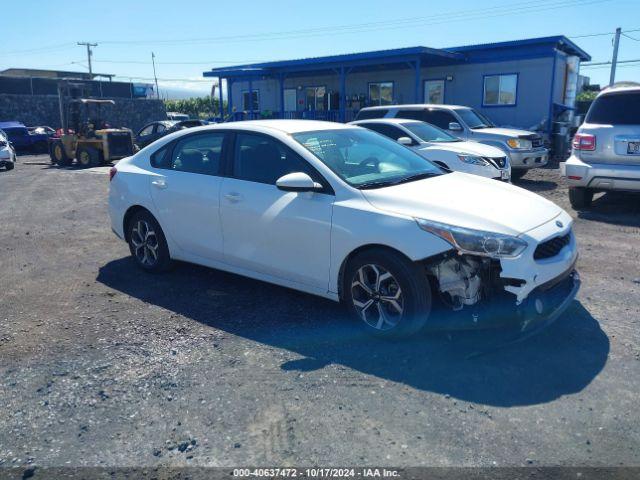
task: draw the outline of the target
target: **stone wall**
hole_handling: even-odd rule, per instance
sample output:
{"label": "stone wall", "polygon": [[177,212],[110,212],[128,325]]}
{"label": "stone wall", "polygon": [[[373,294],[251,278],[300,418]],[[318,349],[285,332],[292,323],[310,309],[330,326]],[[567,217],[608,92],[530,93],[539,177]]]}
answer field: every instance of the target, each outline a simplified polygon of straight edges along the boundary
{"label": "stone wall", "polygon": [[[46,125],[56,129],[61,127],[60,120],[58,97],[51,95],[26,95],[0,94],[0,121],[19,121],[28,126]],[[108,105],[102,106],[102,117],[114,127],[127,127],[136,132],[148,122],[166,119],[166,111],[162,101],[154,99],[129,99],[117,98],[114,105]]]}

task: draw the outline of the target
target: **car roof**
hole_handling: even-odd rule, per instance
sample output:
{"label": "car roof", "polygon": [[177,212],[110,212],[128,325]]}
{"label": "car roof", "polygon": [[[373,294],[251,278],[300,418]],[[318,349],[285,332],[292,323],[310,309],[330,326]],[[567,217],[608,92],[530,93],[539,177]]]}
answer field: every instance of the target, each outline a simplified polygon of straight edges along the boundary
{"label": "car roof", "polygon": [[415,123],[424,123],[419,120],[398,118],[380,118],[376,119],[366,119],[350,122],[350,124],[357,125],[361,124],[374,123],[398,124]]}
{"label": "car roof", "polygon": [[0,122],[0,127],[1,129],[20,128],[26,128],[25,125],[20,122],[14,121],[8,121],[6,122]]}
{"label": "car roof", "polygon": [[621,94],[634,92],[635,93],[640,92],[640,84],[633,82],[621,82],[615,84],[611,86],[606,87],[597,95],[600,96],[615,94]]}
{"label": "car roof", "polygon": [[233,128],[251,130],[255,127],[265,128],[278,131],[289,134],[304,132],[343,129],[355,128],[356,126],[333,122],[310,120],[252,120],[246,121],[231,122],[207,126],[202,128]]}
{"label": "car roof", "polygon": [[461,105],[445,104],[402,104],[400,105],[392,105],[382,106],[366,107],[361,110],[368,110],[366,111],[375,110],[404,109],[439,108],[451,109],[455,110],[460,109],[470,109],[470,107]]}

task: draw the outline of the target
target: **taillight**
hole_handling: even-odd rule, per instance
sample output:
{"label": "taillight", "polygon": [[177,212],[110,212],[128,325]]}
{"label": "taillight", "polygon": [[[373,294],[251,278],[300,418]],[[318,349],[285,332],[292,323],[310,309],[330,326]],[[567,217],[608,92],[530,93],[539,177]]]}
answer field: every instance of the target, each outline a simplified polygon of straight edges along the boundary
{"label": "taillight", "polygon": [[596,147],[596,136],[589,134],[583,134],[577,133],[574,137],[572,145],[575,150],[581,150],[594,151]]}
{"label": "taillight", "polygon": [[110,182],[115,176],[117,172],[117,171],[116,167],[111,167],[109,171],[109,178]]}

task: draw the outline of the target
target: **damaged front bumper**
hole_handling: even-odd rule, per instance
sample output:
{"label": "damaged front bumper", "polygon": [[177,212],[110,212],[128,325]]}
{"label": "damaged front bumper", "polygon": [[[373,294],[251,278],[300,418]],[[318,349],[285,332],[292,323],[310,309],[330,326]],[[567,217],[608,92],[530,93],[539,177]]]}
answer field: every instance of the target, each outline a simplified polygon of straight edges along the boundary
{"label": "damaged front bumper", "polygon": [[432,327],[446,329],[489,328],[511,326],[525,333],[542,328],[558,318],[568,308],[580,288],[580,277],[575,268],[578,255],[576,242],[571,227],[571,218],[564,212],[556,218],[521,235],[529,245],[523,253],[514,258],[491,259],[451,251],[439,258],[430,260],[426,265],[427,274],[431,276],[433,289],[442,302],[434,302],[439,312],[433,312],[429,320]]}

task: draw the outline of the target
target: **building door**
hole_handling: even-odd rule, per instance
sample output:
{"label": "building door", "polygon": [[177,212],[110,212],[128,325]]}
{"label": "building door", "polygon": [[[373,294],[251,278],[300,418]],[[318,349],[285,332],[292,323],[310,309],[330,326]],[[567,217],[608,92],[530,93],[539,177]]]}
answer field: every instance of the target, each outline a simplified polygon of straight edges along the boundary
{"label": "building door", "polygon": [[424,84],[424,99],[425,103],[432,104],[443,104],[444,102],[445,80],[426,80]]}
{"label": "building door", "polygon": [[319,87],[306,87],[306,109],[310,111],[321,111],[326,110],[326,89],[323,85]]}
{"label": "building door", "polygon": [[286,112],[297,111],[297,96],[296,89],[284,89],[284,111]]}

